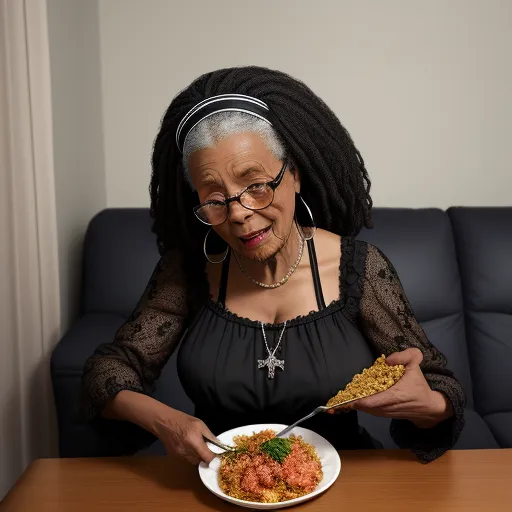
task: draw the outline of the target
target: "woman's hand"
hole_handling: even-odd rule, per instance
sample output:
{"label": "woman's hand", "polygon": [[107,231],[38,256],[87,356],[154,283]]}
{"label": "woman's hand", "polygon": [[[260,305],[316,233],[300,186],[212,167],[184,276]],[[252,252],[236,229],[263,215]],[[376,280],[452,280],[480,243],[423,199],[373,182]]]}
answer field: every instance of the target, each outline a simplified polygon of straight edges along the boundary
{"label": "woman's hand", "polygon": [[108,418],[129,421],[147,430],[160,439],[168,454],[175,454],[194,464],[198,464],[202,461],[209,463],[216,456],[208,447],[202,438],[203,434],[211,439],[215,440],[215,437],[201,420],[177,410],[173,409],[149,396],[128,390],[122,390],[111,400],[106,405],[102,415]]}
{"label": "woman's hand", "polygon": [[208,448],[203,438],[203,434],[211,439],[215,440],[215,437],[204,423],[199,419],[174,409],[168,407],[168,412],[164,415],[160,414],[158,419],[155,420],[153,430],[164,446],[166,450],[167,454],[175,454],[193,464],[196,465],[203,461],[207,463],[211,462],[216,455]]}
{"label": "woman's hand", "polygon": [[406,371],[402,378],[393,386],[387,390],[366,398],[359,399],[348,406],[352,409],[359,410],[377,416],[405,419],[412,421],[415,425],[421,428],[430,428],[453,415],[453,409],[448,399],[441,393],[432,390],[428,384],[419,366],[423,358],[422,352],[416,348],[410,348],[400,352],[393,353],[385,359],[389,365],[403,364]]}

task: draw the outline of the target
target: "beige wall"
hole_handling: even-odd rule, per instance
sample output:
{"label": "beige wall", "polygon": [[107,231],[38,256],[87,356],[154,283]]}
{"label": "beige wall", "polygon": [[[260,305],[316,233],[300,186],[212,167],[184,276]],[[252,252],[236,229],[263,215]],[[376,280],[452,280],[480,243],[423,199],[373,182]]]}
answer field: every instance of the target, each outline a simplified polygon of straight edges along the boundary
{"label": "beige wall", "polygon": [[252,63],[281,69],[303,80],[328,102],[352,134],[367,163],[373,184],[373,196],[377,206],[512,205],[512,162],[510,150],[510,120],[512,116],[512,2],[508,0],[400,0],[214,0],[99,0],[103,113],[107,202],[109,206],[148,206],[149,156],[160,118],[173,96],[199,74],[219,67]]}
{"label": "beige wall", "polygon": [[77,313],[79,296],[82,243],[85,230],[92,216],[106,206],[106,194],[102,127],[98,7],[97,0],[47,0],[52,92],[53,130],[60,275],[62,324],[65,331]]}

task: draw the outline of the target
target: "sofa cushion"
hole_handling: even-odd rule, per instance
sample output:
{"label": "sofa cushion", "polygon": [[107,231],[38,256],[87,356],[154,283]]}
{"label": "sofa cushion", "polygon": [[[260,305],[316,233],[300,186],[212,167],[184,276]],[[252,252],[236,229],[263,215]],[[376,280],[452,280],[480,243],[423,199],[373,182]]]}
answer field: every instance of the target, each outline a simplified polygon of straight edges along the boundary
{"label": "sofa cushion", "polygon": [[478,410],[481,414],[486,415],[497,412],[508,411],[512,412],[512,316],[500,313],[469,311],[467,315],[467,326],[469,347],[471,358],[475,403]]}
{"label": "sofa cushion", "polygon": [[474,311],[497,312],[504,314],[512,315],[512,275],[511,266],[512,244],[512,208],[450,208],[448,211],[453,227],[463,284],[464,298],[465,303],[469,309]]}
{"label": "sofa cushion", "polygon": [[[453,449],[488,449],[500,447],[489,427],[479,414],[472,409],[466,408],[465,413],[465,426],[461,433],[458,441]],[[389,433],[389,419],[372,416],[364,413],[359,413],[359,417],[361,425],[366,428],[373,437],[382,443],[385,449],[396,449],[397,446],[392,439]]]}
{"label": "sofa cushion", "polygon": [[479,414],[474,410],[466,408],[465,413],[465,426],[461,433],[459,439],[454,448],[457,449],[484,449],[501,448],[497,441],[490,428]]}
{"label": "sofa cushion", "polygon": [[499,412],[501,413],[490,414],[485,416],[484,419],[489,426],[495,437],[498,441],[501,447],[506,448],[512,448],[512,412]]}
{"label": "sofa cushion", "polygon": [[507,412],[512,412],[512,374],[510,362],[512,358],[512,270],[511,266],[512,244],[512,208],[451,208],[449,212],[453,227],[463,285],[464,300],[466,307],[466,327],[476,410],[486,418],[493,414]]}
{"label": "sofa cushion", "polygon": [[52,373],[55,377],[62,378],[69,376],[81,376],[84,365],[88,357],[92,355],[96,347],[100,344],[108,342],[113,340],[116,332],[125,320],[124,316],[116,314],[93,313],[83,316],[78,319],[64,336],[59,343],[52,354],[51,365]]}

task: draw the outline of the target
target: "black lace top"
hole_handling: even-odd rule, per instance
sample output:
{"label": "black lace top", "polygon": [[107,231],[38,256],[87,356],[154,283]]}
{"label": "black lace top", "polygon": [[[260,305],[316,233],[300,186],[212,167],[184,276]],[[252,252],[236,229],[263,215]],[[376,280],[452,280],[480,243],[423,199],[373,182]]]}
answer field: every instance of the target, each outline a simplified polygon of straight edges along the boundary
{"label": "black lace top", "polygon": [[[275,379],[268,379],[267,369],[258,369],[256,361],[267,356],[259,323],[240,318],[226,310],[222,304],[209,299],[192,321],[180,347],[178,367],[183,387],[196,405],[196,415],[205,421],[215,434],[238,425],[267,422],[289,423],[326,401],[349,381],[353,375],[372,363],[375,356],[415,347],[423,352],[422,370],[432,389],[443,392],[453,405],[455,416],[430,429],[420,429],[407,420],[392,420],[391,435],[398,446],[411,449],[423,461],[427,462],[438,457],[455,443],[463,427],[465,398],[459,383],[446,368],[445,358],[428,340],[415,318],[393,266],[380,250],[364,242],[345,237],[342,241],[342,260],[340,264],[340,298],[324,309],[319,301],[319,311],[295,319],[288,323],[277,358],[285,360],[285,371],[277,369]],[[85,365],[83,380],[83,397],[86,414],[90,418],[97,417],[108,399],[124,388],[149,394],[164,365],[182,337],[187,315],[186,291],[179,255],[171,253],[161,259],[136,311],[119,330],[113,342],[99,347]],[[357,413],[338,415],[320,415],[307,426],[325,436],[338,448],[368,448],[376,444],[357,423]],[[282,325],[265,325],[269,347],[273,347],[281,331]],[[222,420],[218,419],[217,411],[222,411]]]}
{"label": "black lace top", "polygon": [[[288,425],[308,414],[319,405],[323,405],[350,381],[354,375],[373,363],[375,356],[363,335],[344,312],[342,300],[338,299],[326,308],[318,270],[313,241],[309,240],[308,245],[318,310],[278,324],[264,324],[241,317],[227,310],[224,304],[226,294],[229,266],[229,257],[224,261],[218,303],[210,299],[194,320],[180,346],[178,357],[178,372],[185,390],[196,406],[196,416],[203,420],[216,435],[240,426],[267,423]],[[320,414],[300,425],[321,434],[338,449],[371,448],[377,444],[358,424],[356,411],[345,414],[335,415]],[[271,379],[268,366],[260,368],[258,362],[266,360],[274,350],[282,368],[275,368],[275,376]],[[263,331],[269,348],[265,345]]]}

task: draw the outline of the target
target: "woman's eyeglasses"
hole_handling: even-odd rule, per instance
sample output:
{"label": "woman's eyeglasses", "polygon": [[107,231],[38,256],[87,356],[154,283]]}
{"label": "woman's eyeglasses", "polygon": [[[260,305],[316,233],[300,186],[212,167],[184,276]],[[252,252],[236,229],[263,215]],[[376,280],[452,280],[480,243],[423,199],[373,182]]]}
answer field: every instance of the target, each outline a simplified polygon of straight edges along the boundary
{"label": "woman's eyeglasses", "polygon": [[285,161],[281,170],[274,180],[264,183],[255,183],[248,186],[239,193],[222,201],[216,200],[207,201],[193,208],[194,213],[199,220],[205,224],[214,226],[221,224],[227,219],[229,210],[229,204],[235,201],[239,202],[245,208],[251,210],[261,210],[270,206],[274,198],[275,189],[280,185],[287,167],[287,162]]}

